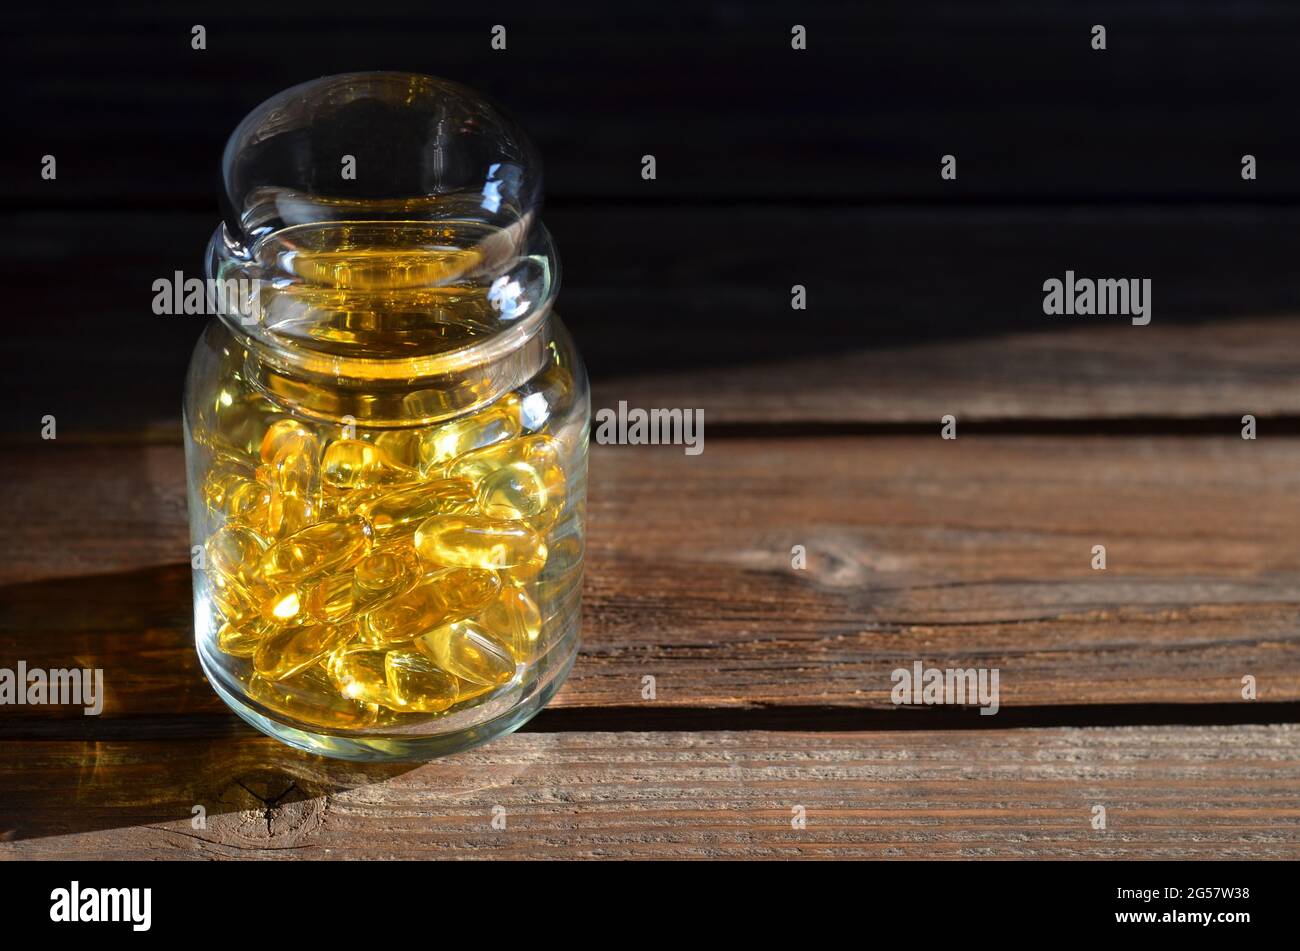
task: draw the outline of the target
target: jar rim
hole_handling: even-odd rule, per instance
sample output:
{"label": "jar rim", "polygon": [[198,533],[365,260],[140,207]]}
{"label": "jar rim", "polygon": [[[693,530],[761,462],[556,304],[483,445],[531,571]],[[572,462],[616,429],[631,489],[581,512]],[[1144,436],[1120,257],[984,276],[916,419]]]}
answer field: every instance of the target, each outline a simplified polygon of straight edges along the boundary
{"label": "jar rim", "polygon": [[[303,345],[300,340],[287,338],[264,325],[262,308],[243,293],[226,298],[227,304],[217,310],[217,315],[240,342],[284,369],[341,380],[372,381],[419,381],[463,372],[487,363],[495,362],[524,347],[543,327],[551,313],[560,282],[560,264],[551,235],[540,220],[519,222],[522,235],[531,243],[529,258],[541,269],[541,299],[523,317],[508,323],[502,323],[458,346],[428,354],[357,355],[333,353]],[[205,277],[223,287],[228,281],[251,280],[240,276],[249,273],[249,261],[242,246],[230,234],[224,221],[215,228],[205,256]]]}

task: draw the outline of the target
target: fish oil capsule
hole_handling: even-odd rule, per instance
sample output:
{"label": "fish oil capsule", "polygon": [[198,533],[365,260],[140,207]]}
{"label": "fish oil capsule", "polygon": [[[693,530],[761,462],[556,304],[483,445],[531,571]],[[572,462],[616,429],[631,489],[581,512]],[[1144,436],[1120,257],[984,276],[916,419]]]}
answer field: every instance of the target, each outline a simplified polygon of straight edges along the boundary
{"label": "fish oil capsule", "polygon": [[413,483],[420,480],[419,471],[396,462],[384,449],[361,440],[351,439],[340,439],[332,442],[325,451],[322,465],[324,481],[330,486],[341,489],[367,489]]}
{"label": "fish oil capsule", "polygon": [[554,477],[563,478],[559,465],[561,447],[559,441],[547,435],[538,434],[510,440],[468,452],[452,460],[445,468],[445,476],[468,478],[476,483],[496,470],[516,462],[522,462],[530,465],[547,481],[548,489]]}
{"label": "fish oil capsule", "polygon": [[541,477],[533,467],[523,462],[511,463],[484,476],[478,485],[478,502],[481,513],[491,518],[529,520],[543,513],[547,509],[548,496],[547,489]]}
{"label": "fish oil capsule", "polygon": [[294,675],[320,662],[333,651],[355,637],[358,631],[354,622],[336,625],[318,624],[292,626],[279,629],[260,640],[253,656],[255,669],[258,675],[270,680],[281,680]]}
{"label": "fish oil capsule", "polygon": [[429,631],[416,639],[415,645],[441,668],[472,684],[496,686],[506,683],[514,676],[516,663],[509,649],[472,621],[467,620],[452,622]]}
{"label": "fish oil capsule", "polygon": [[280,419],[269,426],[266,430],[261,441],[259,455],[263,463],[270,464],[275,462],[281,450],[291,437],[303,437],[314,441],[315,437],[302,423],[291,419]]}
{"label": "fish oil capsule", "polygon": [[421,432],[417,430],[393,430],[380,433],[374,437],[374,444],[385,452],[397,463],[418,470],[420,466],[420,454]]}
{"label": "fish oil capsule", "polygon": [[361,516],[346,516],[317,523],[289,536],[266,550],[261,559],[259,569],[262,579],[271,585],[289,585],[316,579],[329,573],[352,567],[369,553],[373,531],[368,521]]}
{"label": "fish oil capsule", "polygon": [[459,684],[456,678],[435,665],[425,654],[411,651],[391,650],[386,652],[384,661],[388,692],[401,709],[412,712],[435,713],[441,712],[452,706],[458,698]]}
{"label": "fish oil capsule", "polygon": [[255,479],[245,480],[231,491],[226,500],[224,511],[229,520],[246,526],[256,531],[267,531],[272,495],[272,491]]}
{"label": "fish oil capsule", "polygon": [[505,584],[497,598],[475,618],[482,627],[503,642],[511,645],[517,659],[526,662],[535,655],[542,624],[540,608],[524,587],[513,584]]}
{"label": "fish oil capsule", "polygon": [[329,576],[310,588],[304,600],[305,614],[317,621],[334,623],[361,615],[410,590],[420,579],[422,570],[414,549],[407,545],[374,552],[361,560],[353,571]]}
{"label": "fish oil capsule", "polygon": [[259,613],[265,622],[277,625],[299,623],[303,617],[301,598],[297,590],[293,588],[280,591],[270,591],[260,600]]}
{"label": "fish oil capsule", "polygon": [[496,573],[470,568],[440,569],[425,576],[418,585],[405,594],[383,604],[366,615],[360,640],[371,645],[389,645],[407,642],[431,628],[450,621],[469,617],[492,602],[499,594],[502,582]]}
{"label": "fish oil capsule", "polygon": [[362,703],[341,695],[320,667],[313,667],[295,676],[278,681],[267,679],[255,674],[247,680],[248,695],[251,699],[280,715],[321,727],[341,729],[357,729],[371,727],[385,720],[377,705]]}
{"label": "fish oil capsule", "polygon": [[420,447],[421,471],[427,474],[435,473],[455,458],[468,452],[499,443],[517,436],[520,432],[519,399],[514,393],[508,393],[497,402],[470,416],[446,423],[426,432],[422,437]]}
{"label": "fish oil capsule", "polygon": [[385,665],[386,651],[359,645],[346,645],[332,652],[325,666],[331,682],[343,697],[351,700],[380,704],[391,708],[401,706],[390,692]]}
{"label": "fish oil capsule", "polygon": [[254,622],[236,624],[226,621],[221,625],[217,635],[217,642],[220,650],[229,655],[239,657],[252,657],[257,646],[270,629],[267,625]]}
{"label": "fish oil capsule", "polygon": [[281,538],[305,529],[319,514],[320,477],[319,444],[315,437],[305,432],[285,434],[280,440],[271,468],[272,489],[267,518],[268,529]]}
{"label": "fish oil capsule", "polygon": [[259,623],[263,620],[258,601],[243,584],[233,578],[227,577],[215,571],[208,573],[210,599],[225,620],[237,626]]}
{"label": "fish oil capsule", "polygon": [[510,568],[534,561],[540,556],[544,563],[546,547],[539,534],[524,522],[468,515],[464,516],[436,516],[422,523],[415,535],[415,546],[425,564],[492,569]]}
{"label": "fish oil capsule", "polygon": [[468,514],[473,512],[477,496],[473,483],[463,479],[444,479],[415,485],[384,494],[364,502],[357,508],[357,512],[370,520],[378,538],[394,538],[414,533],[421,523],[434,515],[451,514]]}
{"label": "fish oil capsule", "polygon": [[205,548],[210,567],[222,576],[247,585],[255,579],[257,568],[268,547],[266,540],[249,528],[236,525],[225,525],[208,538]]}

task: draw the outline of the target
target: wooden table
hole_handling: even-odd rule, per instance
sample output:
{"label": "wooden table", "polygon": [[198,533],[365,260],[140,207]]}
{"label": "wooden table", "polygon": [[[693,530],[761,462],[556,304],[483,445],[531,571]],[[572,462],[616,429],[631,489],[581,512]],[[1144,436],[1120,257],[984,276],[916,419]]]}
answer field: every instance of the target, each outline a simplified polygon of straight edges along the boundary
{"label": "wooden table", "polygon": [[[691,373],[627,375],[596,386],[594,405],[703,407],[706,450],[693,458],[677,447],[593,447],[582,654],[562,691],[521,733],[437,762],[375,766],[325,761],[281,746],[237,722],[202,679],[192,645],[182,453],[175,426],[9,441],[0,464],[10,507],[1,573],[0,656],[42,667],[104,667],[109,699],[100,718],[50,708],[6,708],[0,718],[0,858],[875,857],[1300,858],[1300,532],[1300,319],[1263,318],[1173,326],[1082,328],[805,357]],[[919,660],[928,666],[999,668],[1001,712],[891,704],[891,671]],[[1257,416],[1259,439],[1241,439],[1241,414]],[[939,418],[957,416],[958,439],[940,439]],[[1244,676],[1256,678],[1258,699],[1241,699]],[[1107,569],[1092,568],[1094,545],[1106,546]],[[792,568],[793,546],[806,547],[807,569]]]}

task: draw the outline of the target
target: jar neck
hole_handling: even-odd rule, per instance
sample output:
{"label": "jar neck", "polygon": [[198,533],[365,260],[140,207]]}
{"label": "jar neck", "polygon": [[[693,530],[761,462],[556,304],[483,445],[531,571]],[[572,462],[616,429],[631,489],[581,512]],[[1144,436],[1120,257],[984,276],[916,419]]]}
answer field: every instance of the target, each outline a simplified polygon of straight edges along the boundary
{"label": "jar neck", "polygon": [[[475,272],[468,279],[477,285],[475,332],[443,349],[410,346],[410,333],[430,334],[455,325],[444,323],[457,306],[441,304],[424,311],[427,301],[466,300],[433,281],[422,285],[423,271],[405,282],[400,293],[414,295],[420,306],[381,318],[401,319],[403,331],[386,336],[382,319],[376,336],[374,319],[360,321],[364,329],[354,334],[348,326],[357,295],[375,294],[312,280],[312,275],[292,274],[232,241],[224,224],[215,231],[206,258],[207,276],[227,290],[219,317],[245,351],[243,374],[248,383],[291,413],[331,422],[383,428],[430,424],[476,410],[530,379],[543,366],[555,335],[550,316],[558,285],[558,262],[550,236],[539,222],[526,222],[513,234],[502,232],[476,242]],[[331,307],[315,311],[311,304],[325,295]],[[351,338],[369,333],[364,346],[350,346]],[[385,288],[378,299],[390,302]],[[290,319],[293,333],[282,331]]]}

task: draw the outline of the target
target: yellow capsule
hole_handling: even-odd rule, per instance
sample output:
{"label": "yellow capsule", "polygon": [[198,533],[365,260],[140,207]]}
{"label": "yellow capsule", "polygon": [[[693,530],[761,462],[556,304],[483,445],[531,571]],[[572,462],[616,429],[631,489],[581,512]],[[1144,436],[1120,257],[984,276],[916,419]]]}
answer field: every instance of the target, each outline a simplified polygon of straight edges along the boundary
{"label": "yellow capsule", "polygon": [[332,575],[312,586],[304,597],[306,614],[317,621],[334,623],[364,614],[405,593],[417,584],[421,576],[421,566],[413,549],[408,545],[374,552],[359,562],[354,571]]}
{"label": "yellow capsule", "polygon": [[415,535],[415,547],[425,564],[492,569],[510,568],[534,562],[540,557],[544,564],[546,547],[539,534],[524,522],[469,515],[465,516],[435,516],[421,524]]}
{"label": "yellow capsule", "polygon": [[425,575],[419,584],[403,595],[386,602],[366,615],[361,640],[375,646],[405,643],[433,627],[455,620],[469,617],[492,602],[500,593],[501,581],[496,573],[476,569],[454,568],[439,570]]}
{"label": "yellow capsule", "polygon": [[391,650],[385,654],[384,661],[388,692],[397,705],[403,710],[414,712],[435,713],[445,710],[454,704],[458,698],[459,686],[457,679],[435,665],[423,654],[411,651]]}
{"label": "yellow capsule", "polygon": [[271,489],[266,522],[269,531],[280,539],[293,534],[309,526],[319,515],[320,476],[319,455],[319,444],[315,437],[305,431],[284,433],[277,441],[276,455],[270,465],[269,478]]}
{"label": "yellow capsule", "polygon": [[446,477],[462,477],[478,482],[493,472],[510,464],[520,462],[529,464],[541,475],[549,490],[554,479],[564,480],[560,467],[561,447],[559,441],[547,435],[537,434],[506,441],[469,452],[456,458],[446,466],[445,473]]}
{"label": "yellow capsule", "polygon": [[427,474],[435,473],[454,459],[468,452],[490,446],[515,437],[520,433],[519,398],[510,392],[490,406],[469,416],[453,420],[425,432],[421,438],[420,451],[421,471]]}
{"label": "yellow capsule", "polygon": [[261,639],[254,654],[254,667],[258,675],[271,680],[280,680],[294,675],[321,661],[333,651],[355,637],[358,631],[354,622],[336,625],[326,624],[301,625],[282,628]]}
{"label": "yellow capsule", "polygon": [[374,437],[374,444],[388,454],[390,458],[402,465],[418,470],[420,463],[421,430],[385,430]]}
{"label": "yellow capsule", "polygon": [[223,577],[247,584],[255,578],[258,566],[267,549],[267,543],[260,535],[248,528],[236,525],[226,525],[210,536],[206,543],[205,548],[210,567]]}
{"label": "yellow capsule", "polygon": [[340,439],[331,443],[325,451],[322,468],[325,483],[333,487],[343,489],[369,489],[413,483],[419,481],[419,471],[396,462],[384,449],[370,443],[354,439]]}
{"label": "yellow capsule", "polygon": [[226,501],[235,490],[249,479],[248,469],[241,467],[223,465],[212,468],[205,477],[201,492],[205,504],[210,512],[215,515],[224,515]]}
{"label": "yellow capsule", "polygon": [[519,660],[527,662],[535,653],[542,625],[540,609],[524,587],[513,584],[503,585],[500,595],[486,608],[474,617],[484,629],[496,636],[499,641],[512,645],[516,656]]}
{"label": "yellow capsule", "polygon": [[472,684],[495,686],[506,683],[514,676],[516,664],[510,650],[471,620],[453,622],[438,627],[416,639],[416,647],[432,659],[439,667]]}
{"label": "yellow capsule", "polygon": [[251,699],[277,714],[315,726],[340,729],[360,729],[377,725],[383,719],[378,706],[363,703],[341,696],[320,667],[315,667],[281,681],[268,680],[255,674],[249,678],[247,685],[248,694]]}
{"label": "yellow capsule", "polygon": [[268,622],[281,625],[295,623],[301,620],[303,612],[300,596],[295,589],[291,588],[284,591],[270,593],[261,601],[260,612],[263,619]]}
{"label": "yellow capsule", "polygon": [[514,462],[489,473],[482,478],[478,486],[478,501],[481,514],[492,518],[530,520],[546,511],[548,501],[547,488],[541,477],[533,467],[524,462]]}
{"label": "yellow capsule", "polygon": [[332,652],[325,666],[331,681],[338,691],[347,699],[393,707],[400,706],[391,693],[389,688],[385,666],[385,651],[354,644],[344,646]]}
{"label": "yellow capsule", "polygon": [[332,572],[352,567],[369,553],[373,531],[368,521],[361,516],[346,516],[317,523],[285,538],[264,552],[259,567],[261,577],[270,585],[283,586],[314,580]]}
{"label": "yellow capsule", "polygon": [[434,515],[449,514],[468,514],[473,512],[476,501],[476,494],[472,483],[462,479],[447,479],[418,484],[393,491],[363,502],[356,511],[370,520],[377,537],[394,538],[414,533],[421,523]]}
{"label": "yellow capsule", "polygon": [[314,436],[302,423],[292,419],[280,419],[269,426],[266,430],[261,441],[259,454],[263,463],[270,464],[275,463],[280,451],[291,437],[306,437],[314,442]]}
{"label": "yellow capsule", "polygon": [[321,474],[319,442],[314,436],[305,431],[289,433],[278,440],[278,449],[271,463],[274,473],[275,484],[284,495],[297,499],[314,499],[320,490]]}
{"label": "yellow capsule", "polygon": [[216,572],[208,572],[210,599],[225,620],[237,626],[262,622],[258,601],[242,583],[233,578],[226,577]]}
{"label": "yellow capsule", "polygon": [[228,519],[258,531],[265,531],[268,525],[272,494],[271,490],[255,479],[249,479],[233,488],[226,499],[225,512]]}
{"label": "yellow capsule", "polygon": [[269,626],[256,622],[248,622],[236,624],[226,621],[218,630],[217,643],[220,650],[228,655],[240,657],[252,657],[260,641],[270,630]]}

